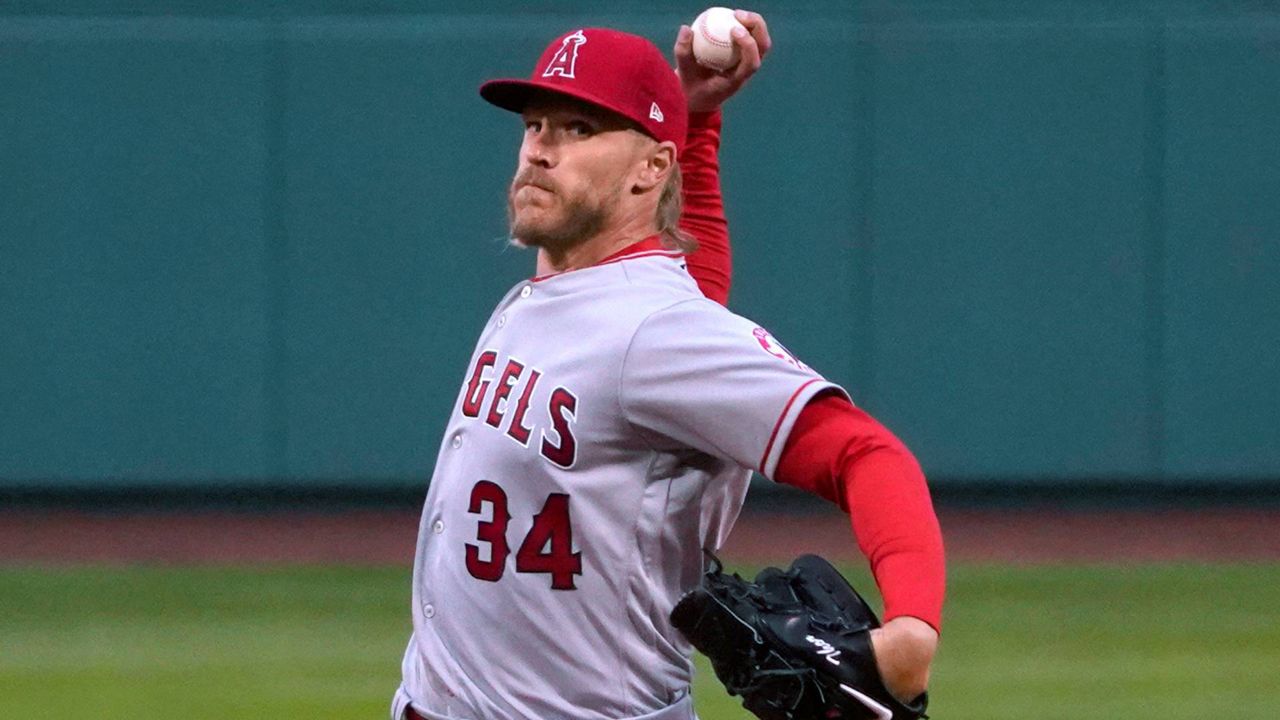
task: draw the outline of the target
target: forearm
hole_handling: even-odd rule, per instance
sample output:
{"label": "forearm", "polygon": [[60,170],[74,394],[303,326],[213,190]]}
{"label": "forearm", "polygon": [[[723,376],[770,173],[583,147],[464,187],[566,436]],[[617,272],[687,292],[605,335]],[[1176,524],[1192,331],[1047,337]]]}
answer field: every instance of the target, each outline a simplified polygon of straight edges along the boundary
{"label": "forearm", "polygon": [[884,620],[907,616],[923,620],[936,630],[940,629],[945,585],[945,563],[941,532],[922,471],[914,457],[900,442],[885,430],[884,438],[867,447],[856,449],[847,448],[842,454],[839,479],[845,491],[846,505],[859,546],[869,562],[884,600]]}
{"label": "forearm", "polygon": [[926,690],[932,660],[937,649],[945,584],[945,563],[941,534],[923,473],[913,455],[890,431],[841,397],[828,395],[812,401],[798,417],[778,465],[776,480],[822,495],[849,513],[858,545],[868,559],[884,602],[884,627],[871,632],[877,665],[887,688],[905,702]]}

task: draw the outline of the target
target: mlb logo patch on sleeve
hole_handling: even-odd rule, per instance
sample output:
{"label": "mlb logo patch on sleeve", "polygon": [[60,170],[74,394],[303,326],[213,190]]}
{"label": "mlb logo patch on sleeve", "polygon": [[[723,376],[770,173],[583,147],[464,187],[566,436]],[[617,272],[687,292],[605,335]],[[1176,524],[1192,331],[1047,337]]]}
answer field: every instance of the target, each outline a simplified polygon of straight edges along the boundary
{"label": "mlb logo patch on sleeve", "polygon": [[756,327],[753,331],[753,335],[762,349],[769,354],[787,363],[804,370],[811,369],[800,360],[766,330],[762,327]]}

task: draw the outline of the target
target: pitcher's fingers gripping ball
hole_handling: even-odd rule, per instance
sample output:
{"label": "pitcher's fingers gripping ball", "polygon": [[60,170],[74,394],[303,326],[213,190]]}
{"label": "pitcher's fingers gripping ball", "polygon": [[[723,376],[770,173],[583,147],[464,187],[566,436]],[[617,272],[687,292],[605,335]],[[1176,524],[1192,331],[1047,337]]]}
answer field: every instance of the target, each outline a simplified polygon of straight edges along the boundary
{"label": "pitcher's fingers gripping ball", "polygon": [[677,68],[686,92],[690,112],[705,112],[717,107],[740,89],[760,68],[773,43],[765,18],[757,13],[741,10],[732,11],[725,8],[711,8],[695,19],[693,26],[681,26],[674,49]]}
{"label": "pitcher's fingers gripping ball", "polygon": [[739,38],[748,31],[736,17],[733,10],[723,7],[713,7],[706,10],[697,17],[692,26],[693,34],[692,47],[695,58],[702,65],[720,71],[727,71],[739,63],[740,51],[735,42],[735,32]]}

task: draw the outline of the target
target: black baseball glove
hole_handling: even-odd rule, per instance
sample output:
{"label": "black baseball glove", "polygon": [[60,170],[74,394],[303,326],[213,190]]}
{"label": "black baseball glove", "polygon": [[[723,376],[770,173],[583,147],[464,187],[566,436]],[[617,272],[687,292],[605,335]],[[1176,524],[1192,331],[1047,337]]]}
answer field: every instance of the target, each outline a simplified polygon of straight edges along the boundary
{"label": "black baseball glove", "polygon": [[715,672],[731,695],[742,695],[744,707],[763,720],[825,720],[842,719],[899,720],[926,717],[927,693],[905,705],[889,693],[880,676],[871,647],[870,630],[881,624],[866,602],[826,560],[811,554],[797,558],[786,572],[772,566],[761,571],[752,582],[721,572],[721,565],[714,557],[701,585],[683,596],[672,611],[671,621],[697,649],[710,659]]}

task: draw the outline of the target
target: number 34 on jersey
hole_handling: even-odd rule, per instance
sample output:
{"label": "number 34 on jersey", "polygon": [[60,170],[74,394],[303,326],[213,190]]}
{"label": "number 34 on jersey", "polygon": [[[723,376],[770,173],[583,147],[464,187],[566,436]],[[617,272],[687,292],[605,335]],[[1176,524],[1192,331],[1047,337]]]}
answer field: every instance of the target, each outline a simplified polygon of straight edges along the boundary
{"label": "number 34 on jersey", "polygon": [[[551,575],[551,588],[557,590],[576,590],[574,578],[582,573],[581,553],[573,551],[569,494],[551,493],[540,511],[534,515],[532,525],[516,553],[515,570],[519,573],[543,573]],[[471,576],[483,581],[498,582],[503,576],[510,550],[505,534],[511,517],[506,492],[498,484],[482,479],[471,490],[468,513],[481,515],[488,514],[491,519],[478,521],[476,543],[465,543],[466,568]],[[482,559],[480,542],[488,545],[488,560]]]}

